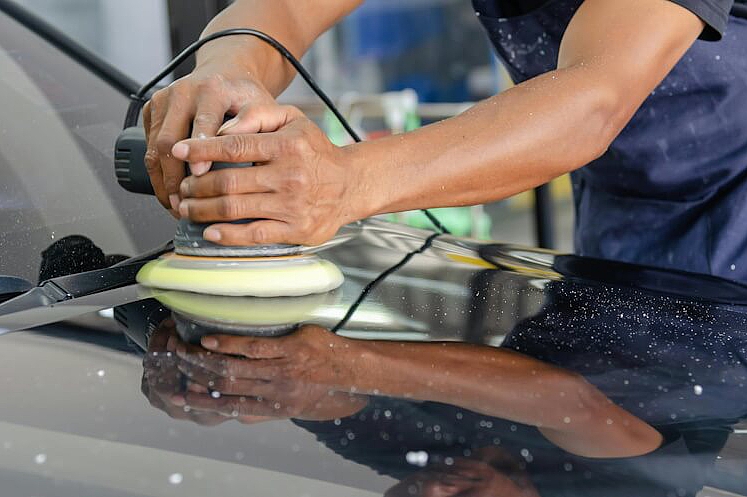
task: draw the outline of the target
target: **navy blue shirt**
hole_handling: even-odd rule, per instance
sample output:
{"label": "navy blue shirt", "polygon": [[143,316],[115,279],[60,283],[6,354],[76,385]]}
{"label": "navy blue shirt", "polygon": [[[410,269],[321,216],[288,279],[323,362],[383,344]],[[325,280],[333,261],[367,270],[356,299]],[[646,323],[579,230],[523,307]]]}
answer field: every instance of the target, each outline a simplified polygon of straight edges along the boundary
{"label": "navy blue shirt", "polygon": [[[571,174],[576,212],[575,250],[580,255],[715,275],[747,282],[747,107],[747,57],[743,56],[747,41],[747,19],[737,16],[744,2],[731,0],[670,0],[685,6],[699,15],[708,24],[704,32],[642,105],[602,156]],[[495,0],[472,0],[479,18],[513,80],[518,84],[556,69],[561,43],[566,29],[584,0],[549,0],[542,2]],[[519,5],[533,9],[522,15],[516,10]]]}
{"label": "navy blue shirt", "polygon": [[[726,29],[730,8],[737,12],[743,12],[747,7],[747,0],[693,0],[670,0],[693,12],[706,23],[706,27],[701,38],[705,39],[716,40],[722,37]],[[525,15],[543,6],[548,0],[501,0],[501,11],[505,17],[511,17]]]}

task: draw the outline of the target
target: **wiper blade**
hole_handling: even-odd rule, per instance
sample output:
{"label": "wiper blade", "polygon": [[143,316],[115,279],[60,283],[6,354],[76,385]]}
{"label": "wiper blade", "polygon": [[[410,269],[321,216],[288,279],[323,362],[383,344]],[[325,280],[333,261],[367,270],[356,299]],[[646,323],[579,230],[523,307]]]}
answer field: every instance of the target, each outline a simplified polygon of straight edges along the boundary
{"label": "wiper blade", "polygon": [[73,275],[60,277],[49,280],[19,296],[12,299],[0,305],[0,317],[13,313],[40,307],[45,307],[84,296],[118,288],[134,283],[136,274],[147,261],[141,261],[129,264],[81,273]]}
{"label": "wiper blade", "polygon": [[115,289],[134,284],[137,273],[146,263],[171,249],[173,243],[168,244],[146,253],[121,262],[111,267],[51,279],[44,282],[19,296],[0,304],[0,328],[2,328],[2,317],[43,307],[49,307],[59,303]]}

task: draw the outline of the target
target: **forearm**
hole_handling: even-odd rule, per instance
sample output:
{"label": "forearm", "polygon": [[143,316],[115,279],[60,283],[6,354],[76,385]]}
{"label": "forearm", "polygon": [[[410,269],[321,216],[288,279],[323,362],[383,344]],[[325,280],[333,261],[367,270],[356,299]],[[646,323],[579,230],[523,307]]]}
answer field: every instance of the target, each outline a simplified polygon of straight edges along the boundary
{"label": "forearm", "polygon": [[[253,28],[263,31],[277,39],[287,47],[294,55],[300,59],[316,38],[360,4],[362,0],[237,0],[212,20],[203,31],[203,36],[230,28]],[[293,68],[271,47],[260,40],[246,36],[238,36],[214,41],[201,49],[198,53],[198,65],[207,64],[217,61],[226,61],[243,67],[255,77],[275,96],[282,92],[292,80],[295,75]]]}
{"label": "forearm", "polygon": [[687,51],[703,28],[703,22],[689,11],[672,2],[585,0],[569,25],[560,47],[558,69],[530,80],[483,102],[461,115],[406,135],[349,147],[349,162],[365,187],[359,193],[362,216],[417,208],[476,204],[505,198],[585,165],[603,153],[648,96]]}
{"label": "forearm", "polygon": [[[450,343],[406,344],[395,342],[373,341],[355,343],[353,352],[359,360],[360,374],[355,374],[354,383],[358,392],[368,394],[378,391],[383,394],[425,401],[435,401],[455,404],[484,414],[532,425],[563,428],[565,417],[579,415],[579,403],[575,396],[582,386],[589,386],[583,379],[564,370],[510,350]],[[552,410],[545,409],[548,404],[553,405]],[[587,409],[591,403],[583,402]]]}
{"label": "forearm", "polygon": [[637,455],[653,450],[661,444],[661,437],[653,428],[613,403],[601,392],[579,375],[510,350],[459,344],[405,344],[389,342],[364,342],[354,347],[361,374],[356,374],[353,382],[358,393],[370,393],[452,404],[480,413],[538,427],[547,438],[566,450],[589,457],[615,457]]}
{"label": "forearm", "polygon": [[359,195],[367,203],[362,206],[361,217],[383,213],[430,207],[472,205],[502,199],[544,183],[560,175],[585,165],[603,153],[624,123],[624,116],[617,116],[615,96],[603,86],[595,85],[592,73],[580,66],[545,74],[482,102],[460,115],[407,134],[349,146],[347,152],[350,165],[368,190]]}

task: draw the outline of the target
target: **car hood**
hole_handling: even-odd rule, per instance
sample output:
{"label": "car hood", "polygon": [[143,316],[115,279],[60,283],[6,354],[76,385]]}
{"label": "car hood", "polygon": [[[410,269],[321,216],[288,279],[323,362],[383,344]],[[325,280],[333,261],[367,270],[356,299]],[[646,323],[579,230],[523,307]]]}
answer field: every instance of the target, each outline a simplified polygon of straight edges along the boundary
{"label": "car hood", "polygon": [[[746,443],[739,425],[747,410],[744,394],[747,293],[743,285],[710,277],[576,257],[510,245],[486,244],[369,220],[348,227],[318,255],[339,265],[346,279],[339,291],[292,315],[292,320],[338,329],[338,334],[364,340],[455,343],[507,348],[582,376],[616,403],[664,433],[674,433],[663,454],[623,467],[622,471],[645,473],[642,467],[656,468],[657,476],[647,475],[647,487],[619,485],[620,468],[573,456],[535,439],[537,428],[470,411],[456,399],[451,405],[372,396],[364,418],[322,421],[282,420],[252,425],[229,422],[210,427],[170,418],[152,406],[141,392],[142,353],[157,322],[167,314],[168,293],[131,284],[0,317],[0,328],[24,330],[0,338],[3,401],[0,406],[0,466],[5,488],[45,495],[187,495],[265,493],[284,495],[380,495],[419,469],[420,459],[442,453],[448,462],[461,440],[506,440],[520,432],[530,456],[546,462],[531,477],[541,495],[597,495],[582,484],[590,473],[609,495],[641,495],[642,489],[696,491],[707,485],[743,493]],[[206,315],[187,299],[178,312],[192,318]],[[688,437],[700,440],[707,451],[687,451]],[[239,311],[249,304],[239,298],[221,312]],[[548,469],[551,458],[563,458],[560,472]],[[703,433],[718,433],[723,439],[702,441]],[[396,449],[384,442],[400,436]],[[667,464],[677,465],[687,471],[668,471]],[[682,427],[697,427],[697,437]]]}

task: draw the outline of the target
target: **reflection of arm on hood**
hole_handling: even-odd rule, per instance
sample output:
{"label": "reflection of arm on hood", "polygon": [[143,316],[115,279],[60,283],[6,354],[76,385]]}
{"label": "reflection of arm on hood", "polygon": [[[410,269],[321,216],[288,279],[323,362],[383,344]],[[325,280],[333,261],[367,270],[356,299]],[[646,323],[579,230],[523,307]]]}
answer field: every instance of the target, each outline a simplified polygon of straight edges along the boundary
{"label": "reflection of arm on hood", "polygon": [[[500,450],[523,468],[540,496],[589,496],[610,497],[693,495],[703,487],[709,463],[691,455],[682,438],[675,432],[668,435],[665,444],[656,451],[641,457],[604,459],[580,457],[566,452],[552,444],[533,427],[485,416],[454,406],[427,402],[419,403],[394,399],[374,398],[367,408],[351,417],[329,422],[294,422],[315,435],[321,443],[345,458],[373,469],[378,473],[402,480],[434,466],[442,473],[456,460],[481,457],[487,451]],[[496,465],[495,471],[505,471],[501,466]],[[428,478],[426,472],[420,478]]]}
{"label": "reflection of arm on hood", "polygon": [[582,376],[617,404],[649,424],[656,426],[724,420],[737,420],[747,416],[747,314],[741,309],[725,305],[702,304],[621,288],[592,288],[567,282],[555,282],[548,286],[546,306],[539,314],[520,323],[505,340],[502,346],[560,367]]}

